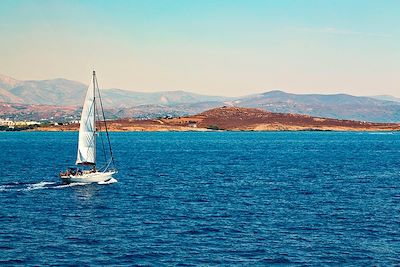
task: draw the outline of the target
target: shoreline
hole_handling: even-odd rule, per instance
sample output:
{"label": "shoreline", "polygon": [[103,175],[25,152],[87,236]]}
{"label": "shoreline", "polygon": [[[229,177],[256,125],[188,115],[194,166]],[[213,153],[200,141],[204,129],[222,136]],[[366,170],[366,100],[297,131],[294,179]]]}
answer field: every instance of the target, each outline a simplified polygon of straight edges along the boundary
{"label": "shoreline", "polygon": [[[277,128],[251,129],[220,129],[216,130],[204,128],[177,128],[172,128],[146,129],[109,129],[108,132],[400,132],[400,127],[394,128],[356,128],[338,127],[308,128],[291,127],[283,128]],[[53,128],[47,127],[41,129],[39,128],[26,130],[22,130],[19,132],[78,132],[80,129],[69,129]]]}
{"label": "shoreline", "polygon": [[[361,121],[347,120],[343,120],[328,118],[314,117],[306,115],[283,113],[273,113],[258,109],[230,107],[214,108],[207,111],[196,115],[184,117],[152,119],[147,119],[143,120],[130,118],[110,120],[104,122],[100,120],[96,126],[99,130],[107,128],[110,132],[202,132],[229,131],[244,131],[261,132],[266,131],[270,132],[285,131],[326,131],[349,132],[389,132],[400,131],[400,123],[384,123]],[[41,125],[26,127],[17,127],[9,131],[61,131],[78,131],[80,127],[79,123],[74,123],[55,125]]]}

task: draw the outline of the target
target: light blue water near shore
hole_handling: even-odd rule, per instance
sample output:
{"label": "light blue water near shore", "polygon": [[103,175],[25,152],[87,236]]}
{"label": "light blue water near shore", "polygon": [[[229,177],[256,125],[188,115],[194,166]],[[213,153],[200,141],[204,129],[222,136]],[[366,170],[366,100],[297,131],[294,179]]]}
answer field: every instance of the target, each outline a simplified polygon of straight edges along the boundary
{"label": "light blue water near shore", "polygon": [[395,265],[400,263],[400,134],[313,132],[282,132],[132,133],[112,133],[111,137],[119,172],[117,176],[118,183],[106,185],[60,185],[56,173],[75,162],[77,133],[42,133],[26,132],[10,133],[0,132],[0,264],[13,265],[135,265],[268,265],[272,264],[291,265]]}

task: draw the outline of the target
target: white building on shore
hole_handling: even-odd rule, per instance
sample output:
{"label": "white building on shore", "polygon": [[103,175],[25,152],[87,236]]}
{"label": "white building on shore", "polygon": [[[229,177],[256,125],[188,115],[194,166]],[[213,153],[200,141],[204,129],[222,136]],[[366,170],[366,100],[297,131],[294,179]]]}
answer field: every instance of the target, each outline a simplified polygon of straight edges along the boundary
{"label": "white building on shore", "polygon": [[0,126],[24,126],[35,125],[39,125],[42,123],[35,121],[13,121],[8,118],[4,119],[0,118]]}

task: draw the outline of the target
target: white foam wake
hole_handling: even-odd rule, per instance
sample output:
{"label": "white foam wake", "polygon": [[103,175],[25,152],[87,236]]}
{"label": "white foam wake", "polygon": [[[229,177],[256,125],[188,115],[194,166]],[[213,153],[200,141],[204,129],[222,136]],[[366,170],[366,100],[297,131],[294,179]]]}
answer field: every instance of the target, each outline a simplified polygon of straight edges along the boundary
{"label": "white foam wake", "polygon": [[119,182],[114,178],[111,178],[110,180],[103,182],[98,182],[99,185],[105,185]]}
{"label": "white foam wake", "polygon": [[11,186],[9,185],[0,185],[0,191],[9,191]]}
{"label": "white foam wake", "polygon": [[88,183],[83,183],[75,182],[77,183],[64,184],[53,187],[54,188],[58,188],[56,189],[71,187],[78,186],[82,186],[90,184]]}
{"label": "white foam wake", "polygon": [[[31,183],[22,183],[8,184],[0,185],[0,192],[9,191],[31,191],[35,190],[52,189],[59,189],[72,187],[89,185],[91,183],[85,183],[79,182],[67,184],[62,184],[58,182],[52,182],[40,181],[42,182],[35,183],[29,184]],[[111,184],[119,182],[116,179],[112,178],[111,179],[105,182],[99,182],[96,184],[103,185]]]}
{"label": "white foam wake", "polygon": [[48,185],[52,185],[57,183],[53,182],[47,182],[43,181],[38,183],[28,185],[26,189],[24,189],[28,191],[35,190],[45,189],[49,188]]}

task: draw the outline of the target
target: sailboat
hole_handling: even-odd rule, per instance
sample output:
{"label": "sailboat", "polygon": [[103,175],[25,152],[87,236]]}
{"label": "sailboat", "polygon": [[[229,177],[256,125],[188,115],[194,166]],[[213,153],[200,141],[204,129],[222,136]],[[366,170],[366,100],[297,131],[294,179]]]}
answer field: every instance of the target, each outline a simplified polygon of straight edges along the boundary
{"label": "sailboat", "polygon": [[[95,71],[93,71],[92,80],[88,87],[82,111],[80,122],[76,167],[68,168],[65,172],[61,172],[59,176],[64,183],[71,183],[78,182],[82,183],[105,182],[111,180],[113,175],[117,172],[114,161],[107,125],[104,114],[103,106]],[[103,152],[103,157],[102,162],[103,164],[100,168],[96,153],[98,145]],[[103,136],[105,132],[107,143],[105,142]],[[101,143],[96,142],[101,136]],[[109,145],[107,151],[105,143]],[[98,105],[100,108],[101,113],[99,112]]]}

